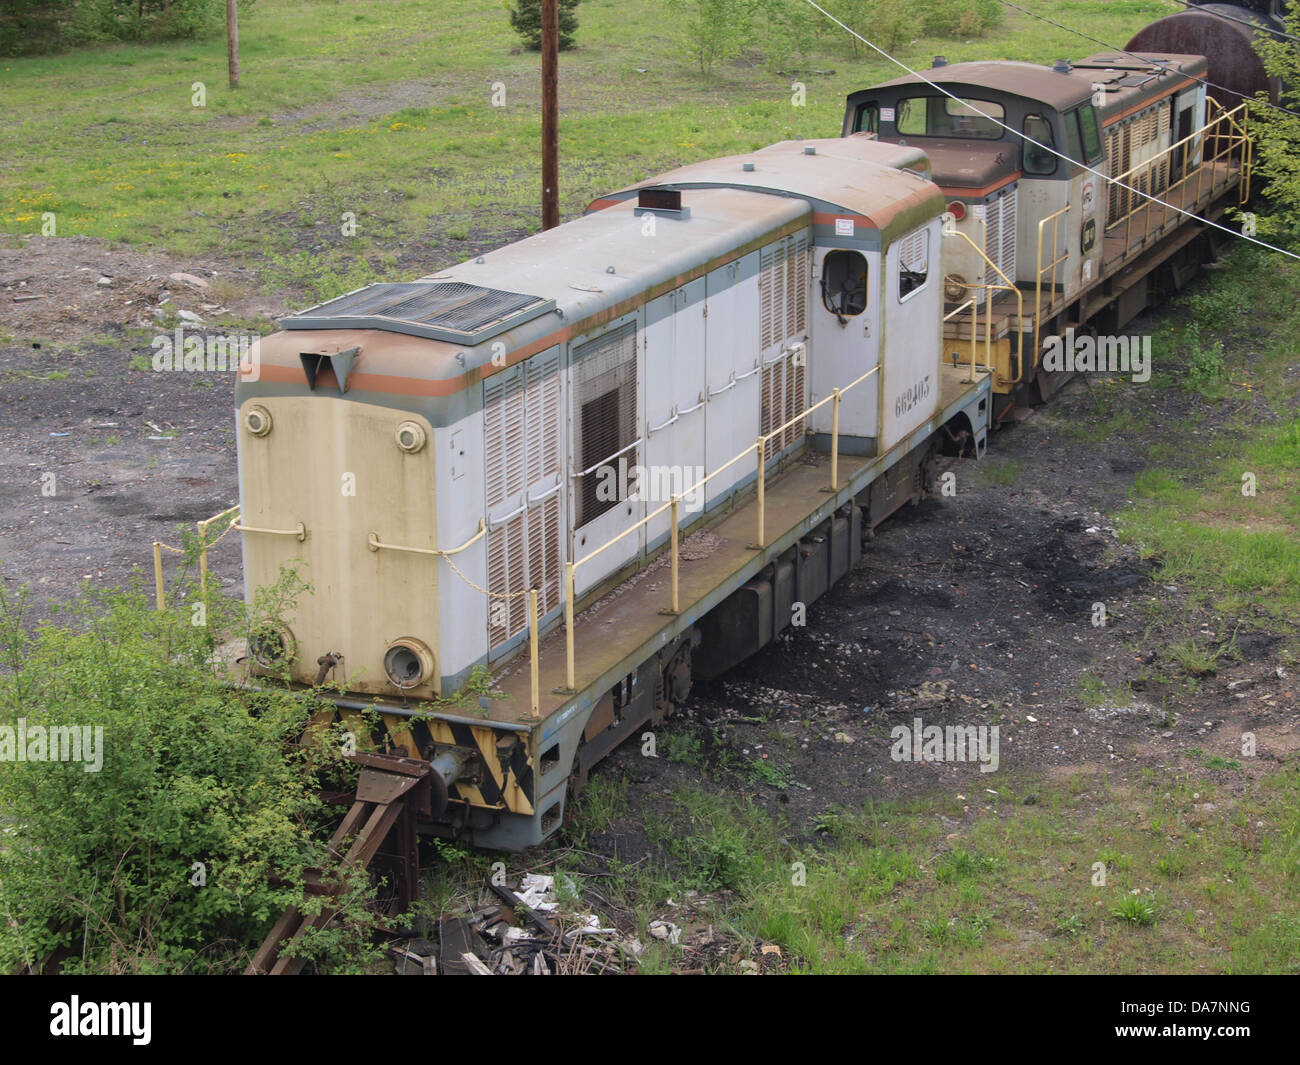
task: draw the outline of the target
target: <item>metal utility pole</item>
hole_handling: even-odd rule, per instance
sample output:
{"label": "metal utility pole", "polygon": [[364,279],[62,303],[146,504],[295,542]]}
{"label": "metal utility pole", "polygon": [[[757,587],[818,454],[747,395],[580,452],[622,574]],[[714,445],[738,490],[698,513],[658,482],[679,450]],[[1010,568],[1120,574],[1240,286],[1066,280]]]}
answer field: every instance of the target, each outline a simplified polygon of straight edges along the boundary
{"label": "metal utility pole", "polygon": [[239,67],[238,42],[237,0],[226,0],[226,16],[228,43],[228,63],[230,88],[235,89],[239,87],[240,72]]}
{"label": "metal utility pole", "polygon": [[559,225],[558,193],[558,0],[542,0],[541,50],[542,70],[542,229],[550,229]]}

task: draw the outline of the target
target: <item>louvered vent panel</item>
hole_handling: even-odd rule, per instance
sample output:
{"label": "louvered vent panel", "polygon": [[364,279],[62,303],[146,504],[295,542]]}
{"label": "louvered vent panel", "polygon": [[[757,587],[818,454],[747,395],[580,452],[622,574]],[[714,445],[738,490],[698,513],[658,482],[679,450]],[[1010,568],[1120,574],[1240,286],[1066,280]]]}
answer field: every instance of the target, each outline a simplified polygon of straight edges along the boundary
{"label": "louvered vent panel", "polygon": [[[1002,201],[999,197],[985,206],[985,240],[984,253],[992,262],[998,262],[1001,244],[1002,210]],[[992,267],[986,264],[983,278],[984,284],[995,284],[1000,280]],[[980,295],[988,295],[982,291]]]}
{"label": "louvered vent panel", "polygon": [[1002,216],[1001,220],[1002,234],[999,264],[1008,279],[1014,283],[1016,279],[1017,213],[1017,187],[1012,187],[1002,198]]}
{"label": "louvered vent panel", "polygon": [[501,503],[513,492],[517,491],[520,478],[518,472],[523,452],[523,443],[516,428],[522,417],[521,389],[523,383],[518,371],[492,377],[485,386],[484,398],[485,402],[484,419],[486,500],[489,508]]}
{"label": "louvered vent panel", "polygon": [[791,326],[791,333],[801,337],[807,330],[807,289],[810,276],[809,249],[807,234],[799,233],[793,238],[795,250],[793,276],[789,279],[794,291],[794,314]]}
{"label": "louvered vent panel", "polygon": [[[1107,174],[1112,177],[1118,177],[1124,168],[1121,164],[1121,135],[1119,130],[1114,130],[1107,137]],[[1108,211],[1107,218],[1108,222],[1118,218],[1121,213],[1121,205],[1120,190],[1117,184],[1108,183]]]}
{"label": "louvered vent panel", "polygon": [[[806,377],[806,357],[797,365],[793,366],[793,396],[789,416],[793,417],[805,408],[807,404]],[[801,418],[787,433],[787,446],[792,446],[802,438],[806,431],[806,419]]]}
{"label": "louvered vent panel", "polygon": [[[527,568],[527,543],[526,532],[527,512],[513,517],[505,526],[508,535],[509,573],[508,589],[511,593],[519,593],[528,589]],[[525,595],[513,594],[509,601],[510,634],[523,630],[527,622],[527,601]]]}
{"label": "louvered vent panel", "polygon": [[778,259],[776,246],[768,246],[760,252],[760,267],[759,292],[761,348],[765,350],[777,342],[776,301],[777,282],[776,273]]}
{"label": "louvered vent panel", "polygon": [[561,396],[559,352],[525,362],[518,371],[491,378],[485,386],[484,436],[485,440],[485,488],[489,509],[522,496],[528,509],[491,528],[488,535],[489,647],[496,650],[527,627],[528,596],[515,594],[536,587],[539,591],[539,618],[560,605],[562,502],[559,492],[548,493],[560,472],[560,402]]}
{"label": "louvered vent panel", "polygon": [[779,412],[776,403],[776,398],[779,394],[778,375],[780,371],[780,363],[776,363],[763,369],[762,375],[761,398],[761,423],[760,432],[765,435],[771,432],[780,423],[776,420]]}

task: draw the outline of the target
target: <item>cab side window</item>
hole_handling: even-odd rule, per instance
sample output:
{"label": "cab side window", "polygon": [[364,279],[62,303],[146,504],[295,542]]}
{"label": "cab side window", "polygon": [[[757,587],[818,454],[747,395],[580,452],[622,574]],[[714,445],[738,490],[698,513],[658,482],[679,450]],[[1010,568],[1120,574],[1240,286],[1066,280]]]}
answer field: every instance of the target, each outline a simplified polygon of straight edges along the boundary
{"label": "cab side window", "polygon": [[854,126],[854,132],[860,132],[879,133],[879,108],[876,103],[871,102],[859,106],[856,112]]}
{"label": "cab side window", "polygon": [[921,228],[899,239],[900,248],[898,263],[898,289],[900,303],[925,285],[929,271],[929,231]]}
{"label": "cab side window", "polygon": [[849,250],[836,250],[827,253],[824,261],[821,280],[822,297],[825,308],[843,319],[861,314],[867,307],[867,261],[860,252]]}
{"label": "cab side window", "polygon": [[1057,168],[1057,156],[1048,150],[1056,148],[1051,122],[1043,116],[1031,113],[1025,117],[1022,127],[1022,131],[1026,139],[1023,143],[1022,169],[1026,175],[1044,176],[1054,174]]}

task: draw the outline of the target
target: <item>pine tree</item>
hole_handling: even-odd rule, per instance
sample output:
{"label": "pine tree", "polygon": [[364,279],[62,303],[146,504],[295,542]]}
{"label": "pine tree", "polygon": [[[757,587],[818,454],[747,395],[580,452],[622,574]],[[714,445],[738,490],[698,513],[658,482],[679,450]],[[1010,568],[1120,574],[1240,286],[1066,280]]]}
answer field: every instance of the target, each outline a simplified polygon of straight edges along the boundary
{"label": "pine tree", "polygon": [[[541,51],[541,0],[511,0],[509,12],[510,25],[519,35],[529,50]],[[573,47],[578,23],[576,9],[580,0],[558,0],[559,50],[566,50]]]}

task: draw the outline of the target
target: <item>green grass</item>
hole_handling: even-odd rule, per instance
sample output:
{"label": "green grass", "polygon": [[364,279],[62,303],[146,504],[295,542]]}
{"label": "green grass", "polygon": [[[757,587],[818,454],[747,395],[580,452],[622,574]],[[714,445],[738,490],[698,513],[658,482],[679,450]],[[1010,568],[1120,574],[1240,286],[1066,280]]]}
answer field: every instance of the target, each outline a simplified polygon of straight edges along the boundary
{"label": "green grass", "polygon": [[[1248,782],[1239,793],[1220,790],[1195,766],[1188,770],[1145,770],[1127,781],[1081,773],[1069,780],[1002,779],[998,797],[972,804],[968,816],[950,795],[834,811],[818,820],[825,831],[816,843],[793,843],[772,815],[742,801],[685,787],[673,791],[672,805],[649,819],[666,859],[619,868],[619,900],[636,913],[662,912],[663,900],[689,890],[733,892],[722,896],[716,922],[742,941],[775,941],[797,971],[820,973],[1014,972],[1019,973],[1300,972],[1300,877],[1300,782],[1292,770]],[[1096,862],[1104,865],[1104,881],[1094,885]],[[671,968],[671,957],[652,964]]]}
{"label": "green grass", "polygon": [[[1262,617],[1271,628],[1294,632],[1294,619],[1300,615],[1300,535],[1300,383],[1294,375],[1294,337],[1300,329],[1300,270],[1247,248],[1235,252],[1228,268],[1196,283],[1180,300],[1195,318],[1183,325],[1161,327],[1157,361],[1180,361],[1176,378],[1181,388],[1197,397],[1186,418],[1190,432],[1180,435],[1178,454],[1160,455],[1160,464],[1140,472],[1132,487],[1136,506],[1119,517],[1120,533],[1158,561],[1157,581],[1187,587],[1195,604],[1234,614]],[[1221,372],[1204,370],[1206,348],[1226,337],[1238,342],[1227,344]],[[1208,672],[1211,664],[1192,662],[1204,649],[1183,656],[1189,673]],[[1248,328],[1253,334],[1243,341],[1239,334]]]}
{"label": "green grass", "polygon": [[[499,0],[360,2],[302,0],[257,6],[241,23],[242,88],[227,88],[223,39],[90,48],[51,57],[6,60],[0,68],[0,160],[0,233],[39,233],[45,212],[55,213],[58,233],[157,244],[179,255],[214,253],[258,266],[268,289],[292,288],[315,300],[382,278],[408,277],[538,228],[539,59],[519,49]],[[600,193],[691,160],[752,149],[783,138],[838,135],[846,93],[899,73],[879,57],[856,56],[845,32],[820,20],[809,51],[774,70],[753,52],[704,76],[682,45],[680,25],[657,0],[630,5],[611,0],[587,0],[581,7],[577,49],[561,56],[560,194],[566,218]],[[1012,11],[988,38],[917,38],[899,46],[900,59],[922,68],[936,52],[955,60],[992,57],[1046,62],[1091,51],[1089,43]],[[1118,41],[1172,6],[1161,2],[1047,4],[1030,0],[1044,14]],[[806,106],[792,106],[793,82],[806,85]],[[356,216],[357,236],[342,236],[343,213]],[[191,104],[195,81],[206,87],[206,107]],[[496,83],[506,86],[506,107],[491,105]]]}
{"label": "green grass", "polygon": [[1002,458],[990,461],[980,467],[986,479],[990,483],[1004,487],[1012,485],[1023,469],[1023,463],[1013,460]]}

